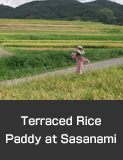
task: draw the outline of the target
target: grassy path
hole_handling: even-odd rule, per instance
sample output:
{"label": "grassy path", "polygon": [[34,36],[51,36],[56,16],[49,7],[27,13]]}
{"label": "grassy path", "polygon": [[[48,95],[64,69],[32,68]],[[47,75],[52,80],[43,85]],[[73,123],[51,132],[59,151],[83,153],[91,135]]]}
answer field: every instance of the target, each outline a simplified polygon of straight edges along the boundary
{"label": "grassy path", "polygon": [[11,53],[6,51],[1,48],[0,49],[0,55],[4,54],[3,55],[11,56],[13,54]]}
{"label": "grassy path", "polygon": [[[48,75],[53,76],[56,74],[63,74],[67,73],[65,74],[71,73],[76,71],[76,67],[73,68],[71,68],[63,70],[52,72],[50,72],[46,73],[33,76],[29,77],[22,78],[20,79],[16,79],[5,81],[0,83],[0,87],[1,86],[7,85],[5,84],[11,85],[19,83],[25,82],[29,80],[36,79],[40,78],[44,76],[50,76]],[[123,62],[123,57],[121,58],[120,58],[109,60],[96,63],[87,65],[86,64],[83,68],[84,71],[92,69],[102,68],[107,66],[111,66],[119,64],[122,64]]]}

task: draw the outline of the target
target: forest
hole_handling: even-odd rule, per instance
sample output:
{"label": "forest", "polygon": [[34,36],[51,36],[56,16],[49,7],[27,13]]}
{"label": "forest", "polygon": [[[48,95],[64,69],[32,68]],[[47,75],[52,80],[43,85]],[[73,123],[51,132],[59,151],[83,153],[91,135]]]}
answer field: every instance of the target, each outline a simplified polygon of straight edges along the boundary
{"label": "forest", "polygon": [[123,24],[123,5],[121,5],[117,3],[106,0],[96,0],[92,2],[84,3],[82,3],[76,0],[43,0],[39,1],[34,1],[27,3],[26,3],[15,8],[9,6],[1,5],[0,6],[0,18],[15,19],[33,19],[52,20],[59,20],[74,21],[72,20],[79,21],[94,21],[92,22],[98,21],[97,16],[97,14],[98,10],[106,8],[110,9],[113,13],[116,19],[115,22],[117,24]]}

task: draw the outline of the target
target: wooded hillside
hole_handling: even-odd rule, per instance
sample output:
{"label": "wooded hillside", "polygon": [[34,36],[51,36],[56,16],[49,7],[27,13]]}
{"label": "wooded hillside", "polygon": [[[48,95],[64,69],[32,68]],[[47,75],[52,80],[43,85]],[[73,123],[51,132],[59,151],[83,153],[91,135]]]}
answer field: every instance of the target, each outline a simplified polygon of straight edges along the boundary
{"label": "wooded hillside", "polygon": [[71,20],[96,21],[97,19],[97,12],[99,9],[108,8],[112,10],[114,14],[114,15],[117,19],[116,18],[116,23],[122,23],[123,25],[123,5],[121,5],[117,3],[106,0],[98,0],[91,2],[86,3],[82,3],[76,0],[46,0],[44,1],[35,1],[27,3],[24,4],[18,7],[14,8],[8,6],[0,5],[0,18],[22,19],[37,19],[56,20]]}

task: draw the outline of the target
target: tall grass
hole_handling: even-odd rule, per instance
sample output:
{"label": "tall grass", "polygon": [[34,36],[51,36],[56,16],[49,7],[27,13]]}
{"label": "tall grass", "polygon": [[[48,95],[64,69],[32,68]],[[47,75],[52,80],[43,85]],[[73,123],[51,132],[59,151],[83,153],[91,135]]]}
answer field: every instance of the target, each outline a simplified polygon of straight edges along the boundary
{"label": "tall grass", "polygon": [[38,51],[25,51],[25,54],[22,50],[20,53],[9,57],[4,57],[0,59],[0,81],[8,79],[20,78],[21,77],[37,74],[54,70],[54,69],[58,69],[63,67],[67,67],[72,65],[75,64],[76,60],[71,57],[70,53],[68,53],[61,51],[46,51],[42,52]]}
{"label": "tall grass", "polygon": [[40,79],[36,80],[29,81],[25,83],[12,86],[6,86],[0,87],[0,99],[3,100],[123,100],[123,64],[121,65],[111,67],[107,67],[103,69],[99,69],[90,71],[83,72],[83,74],[76,77],[76,73],[60,75],[57,75],[53,77],[44,77]]}
{"label": "tall grass", "polygon": [[[51,50],[40,51],[26,50],[22,50],[10,48],[9,51],[14,53],[13,56],[6,57],[2,57],[0,60],[0,81],[23,77],[29,76],[46,72],[55,70],[60,69],[76,66],[76,59],[72,58],[71,53],[73,52],[72,50],[64,51],[60,50],[60,51]],[[113,58],[117,58],[121,56],[123,56],[123,50],[122,48],[120,49],[91,49],[85,50],[86,54],[83,56],[88,59],[92,62],[96,62],[104,60]]]}

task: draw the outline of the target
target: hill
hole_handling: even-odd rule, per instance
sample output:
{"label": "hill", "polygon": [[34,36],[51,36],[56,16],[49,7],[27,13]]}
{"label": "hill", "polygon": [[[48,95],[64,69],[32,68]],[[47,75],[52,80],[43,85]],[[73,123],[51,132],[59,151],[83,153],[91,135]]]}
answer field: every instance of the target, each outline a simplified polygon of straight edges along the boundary
{"label": "hill", "polygon": [[56,20],[79,20],[88,21],[88,20],[92,21],[96,21],[97,18],[96,13],[99,9],[107,8],[111,9],[114,13],[114,16],[117,18],[116,23],[123,23],[123,5],[121,5],[117,3],[106,0],[98,0],[91,2],[86,3],[82,3],[76,0],[47,0],[43,1],[34,1],[27,3],[24,4],[18,7],[14,8],[8,6],[0,5],[0,18],[22,19],[37,19]]}
{"label": "hill", "polygon": [[0,18],[7,18],[9,13],[13,12],[14,8],[13,8],[9,6],[0,5]]}

